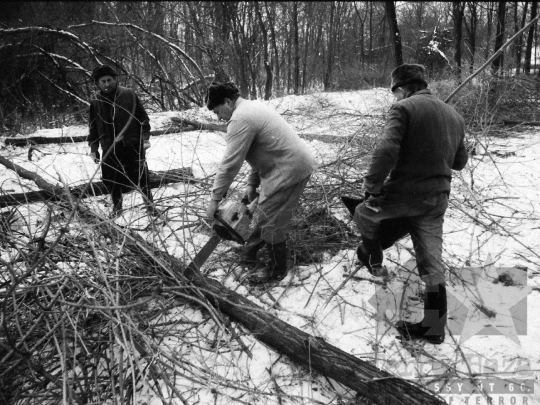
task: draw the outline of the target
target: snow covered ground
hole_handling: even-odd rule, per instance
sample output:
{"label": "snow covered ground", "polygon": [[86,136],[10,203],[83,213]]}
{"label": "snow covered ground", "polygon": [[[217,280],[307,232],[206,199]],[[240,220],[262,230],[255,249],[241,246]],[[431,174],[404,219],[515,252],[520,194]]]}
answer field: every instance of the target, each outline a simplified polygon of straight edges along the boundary
{"label": "snow covered ground", "polygon": [[[443,345],[405,348],[398,342],[389,323],[407,315],[413,319],[420,316],[414,261],[411,242],[407,238],[385,252],[387,266],[395,276],[385,288],[381,287],[366,270],[362,269],[330,300],[331,295],[357,266],[354,249],[344,249],[333,255],[326,253],[324,263],[296,266],[280,285],[261,295],[239,284],[231,270],[223,266],[223,257],[234,258],[234,244],[223,242],[205,265],[206,273],[267,309],[286,322],[399,376],[425,385],[433,380],[431,387],[452,404],[488,404],[487,393],[495,404],[540,404],[539,370],[540,294],[540,130],[526,128],[516,132],[467,134],[480,145],[464,170],[455,174],[450,206],[445,221],[444,257],[449,269],[449,333]],[[210,322],[204,323],[206,330],[184,328],[187,322],[201,322],[205,317],[199,310],[186,305],[165,311],[154,323],[170,323],[159,349],[189,364],[192,374],[198,367],[211,370],[214,377],[197,380],[176,376],[175,384],[191,404],[290,403],[354,404],[355,394],[310,370],[298,367],[246,333],[240,336],[253,355],[240,350],[237,342]],[[342,136],[361,134],[368,137],[378,135],[372,121],[381,121],[392,100],[387,89],[283,97],[270,102],[300,133]],[[149,240],[159,240],[160,247],[188,262],[209,237],[203,226],[185,226],[204,219],[206,199],[191,186],[177,184],[160,188],[154,195],[158,206],[167,210],[168,223],[158,230],[140,232]],[[149,169],[155,171],[191,166],[195,178],[211,180],[225,147],[223,133],[191,131],[152,138],[148,156]],[[38,145],[30,162],[27,148],[5,147],[0,153],[27,169],[36,172],[50,182],[71,186],[100,176],[98,167],[89,158],[87,144]],[[340,155],[353,153],[359,144],[345,146],[314,140],[305,140],[322,166],[333,161]],[[196,117],[200,120],[215,120],[214,115],[204,108],[183,112],[151,114],[152,129],[167,128],[172,116]],[[120,224],[138,224],[142,229],[149,219],[142,214],[140,194],[132,193],[125,203],[130,208],[116,221]],[[1,165],[0,182],[3,193],[14,193],[38,188]],[[86,126],[37,131],[39,136],[86,135]],[[139,404],[160,404],[162,400],[147,387],[137,394]],[[215,329],[217,344],[213,349],[198,346],[199,337]],[[92,207],[105,215],[110,211],[106,196],[91,200]],[[22,209],[29,216],[41,215],[37,203]],[[332,208],[332,215],[350,222],[344,208]],[[313,181],[324,185],[329,180],[320,172]],[[478,304],[496,314],[490,317],[480,310]],[[397,303],[406,303],[406,310],[399,310]],[[39,231],[39,221],[35,219],[34,233]],[[485,395],[477,393],[481,382]],[[7,261],[10,255],[4,251],[1,256]],[[240,175],[237,187],[243,188]]]}

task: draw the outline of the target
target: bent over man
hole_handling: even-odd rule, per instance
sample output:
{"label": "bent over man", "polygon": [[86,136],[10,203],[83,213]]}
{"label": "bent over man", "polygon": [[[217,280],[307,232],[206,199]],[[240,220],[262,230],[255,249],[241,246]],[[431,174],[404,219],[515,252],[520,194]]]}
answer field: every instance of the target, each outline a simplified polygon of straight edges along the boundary
{"label": "bent over man", "polygon": [[99,90],[91,101],[90,106],[89,122],[90,132],[88,139],[89,146],[95,162],[99,163],[100,155],[97,147],[101,146],[103,157],[101,165],[103,181],[111,195],[113,206],[111,217],[119,215],[122,210],[122,193],[139,185],[148,212],[153,215],[157,212],[153,206],[151,192],[148,182],[148,169],[146,163],[145,150],[149,147],[150,127],[149,118],[141,102],[133,90],[118,85],[116,79],[116,73],[113,68],[107,65],[100,65],[94,69],[92,76]]}
{"label": "bent over man", "polygon": [[357,250],[359,260],[375,275],[386,275],[386,269],[382,264],[383,250],[391,246],[399,239],[410,234],[414,247],[419,275],[426,285],[424,300],[424,318],[418,323],[399,321],[397,327],[406,339],[421,338],[438,345],[444,341],[447,315],[447,304],[444,267],[442,262],[443,222],[449,199],[452,170],[462,170],[468,158],[464,142],[464,120],[453,108],[437,98],[427,88],[424,67],[413,64],[404,64],[392,71],[392,91],[397,100],[388,113],[383,136],[372,155],[372,159],[364,181],[365,201],[356,207],[354,217],[363,239]]}
{"label": "bent over man", "polygon": [[258,214],[258,223],[249,238],[245,253],[246,262],[255,262],[258,251],[266,244],[269,260],[266,266],[255,270],[249,277],[249,282],[260,283],[283,279],[287,273],[287,234],[290,228],[294,211],[302,193],[311,175],[316,169],[317,165],[309,150],[290,125],[272,108],[258,101],[251,101],[243,99],[235,85],[230,83],[214,83],[209,87],[207,97],[207,108],[217,114],[218,119],[227,121],[226,150],[216,175],[207,211],[208,218],[213,219],[219,203],[225,195],[245,160],[251,167],[246,189],[246,194],[250,202],[255,199],[259,187]]}

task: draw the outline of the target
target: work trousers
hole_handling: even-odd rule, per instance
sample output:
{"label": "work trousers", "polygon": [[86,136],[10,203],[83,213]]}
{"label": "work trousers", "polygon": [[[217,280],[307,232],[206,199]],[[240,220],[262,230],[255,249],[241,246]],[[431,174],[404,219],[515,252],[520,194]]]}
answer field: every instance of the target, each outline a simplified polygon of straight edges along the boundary
{"label": "work trousers", "polygon": [[308,182],[311,176],[308,177],[296,184],[278,191],[267,198],[257,206],[257,213],[258,219],[254,229],[247,242],[251,245],[256,243],[261,240],[269,244],[276,244],[286,241],[291,226],[294,213],[304,189]]}
{"label": "work trousers", "polygon": [[365,201],[356,207],[354,218],[363,238],[376,242],[384,250],[391,246],[398,240],[410,234],[415,252],[419,274],[423,281],[428,285],[444,284],[445,280],[444,267],[442,260],[442,242],[444,215],[448,205],[448,193],[445,192],[423,200],[406,202],[388,201],[383,198],[372,199],[372,205],[378,205],[380,212],[375,212],[366,206]]}

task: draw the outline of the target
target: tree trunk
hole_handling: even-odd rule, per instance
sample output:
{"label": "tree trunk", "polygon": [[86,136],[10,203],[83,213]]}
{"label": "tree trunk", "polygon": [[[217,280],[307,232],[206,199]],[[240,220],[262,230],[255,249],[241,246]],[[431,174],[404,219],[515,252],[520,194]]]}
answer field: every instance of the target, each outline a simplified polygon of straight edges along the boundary
{"label": "tree trunk", "polygon": [[271,40],[274,56],[273,64],[275,68],[275,82],[279,90],[280,82],[279,54],[278,50],[275,30],[273,17],[268,8],[268,3],[269,2],[265,1],[265,6],[269,23],[270,30],[271,36]]}
{"label": "tree trunk", "polygon": [[299,95],[300,81],[300,59],[299,38],[298,15],[298,2],[294,0],[293,5],[293,10],[292,17],[293,21],[294,39],[294,73],[293,90],[295,95]]}
{"label": "tree trunk", "polygon": [[268,46],[268,34],[262,16],[260,9],[259,2],[255,1],[254,3],[257,16],[263,37],[264,63],[266,73],[265,90],[264,99],[269,100],[272,95],[272,86],[273,78],[272,69],[270,64]]}
{"label": "tree trunk", "polygon": [[454,59],[456,66],[456,75],[457,83],[460,84],[461,82],[462,68],[462,56],[461,52],[462,32],[462,25],[465,3],[466,2],[454,1],[452,11],[453,9],[454,32],[455,48]]}
{"label": "tree trunk", "polygon": [[335,6],[335,2],[332,0],[330,10],[330,22],[328,30],[328,52],[327,67],[325,76],[324,81],[324,91],[329,91],[331,82],[333,65],[334,51],[334,22]]}
{"label": "tree trunk", "polygon": [[[502,46],[504,42],[505,21],[506,9],[506,1],[499,1],[498,4],[497,25],[497,29],[495,41],[495,45],[494,52],[497,52]],[[502,52],[501,55],[494,60],[492,64],[492,73],[495,75],[500,74],[503,66],[504,60],[504,55]]]}
{"label": "tree trunk", "polygon": [[465,16],[464,18],[465,28],[467,32],[468,39],[471,56],[470,55],[469,71],[471,75],[474,71],[474,67],[476,52],[476,33],[477,29],[478,19],[477,2],[467,2],[470,18],[470,28],[467,24],[467,20]]}
{"label": "tree trunk", "polygon": [[[516,65],[516,75],[520,74],[522,59],[523,37],[521,36],[517,39],[516,44],[515,63]],[[527,14],[528,6],[529,1],[526,1],[524,7],[520,26],[518,24],[517,26],[518,14],[517,6],[519,2],[515,2],[516,6],[515,15],[516,13],[516,33],[525,26]]]}
{"label": "tree trunk", "polygon": [[[532,55],[533,39],[535,34],[535,30],[536,24],[531,26],[528,33],[526,49],[524,65],[524,70],[526,74],[530,74],[531,68],[531,59]],[[531,20],[535,18],[537,14],[537,6],[538,0],[532,0],[531,16]]]}
{"label": "tree trunk", "polygon": [[389,1],[385,1],[386,15],[390,26],[391,40],[394,49],[395,65],[396,67],[403,64],[402,45],[401,37],[398,25],[394,1]]}

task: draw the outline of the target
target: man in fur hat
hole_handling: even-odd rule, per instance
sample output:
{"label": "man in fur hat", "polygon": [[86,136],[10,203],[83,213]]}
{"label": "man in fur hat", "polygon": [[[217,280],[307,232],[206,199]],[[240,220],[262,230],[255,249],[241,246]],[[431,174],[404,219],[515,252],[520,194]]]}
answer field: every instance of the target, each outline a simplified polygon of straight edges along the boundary
{"label": "man in fur hat", "polygon": [[441,101],[428,90],[423,66],[413,64],[404,64],[392,71],[392,92],[397,100],[388,113],[383,135],[372,155],[371,162],[364,180],[365,201],[356,207],[354,217],[362,236],[362,241],[357,250],[359,259],[373,275],[386,276],[388,272],[383,264],[383,250],[391,246],[400,238],[410,234],[414,247],[419,275],[425,284],[424,317],[420,323],[400,321],[397,326],[406,339],[421,338],[438,345],[444,341],[447,306],[444,265],[442,261],[443,221],[449,198],[452,170],[462,170],[468,158],[464,142],[464,119],[450,106]]}
{"label": "man in fur hat", "polygon": [[297,206],[302,193],[311,175],[316,169],[317,165],[310,151],[291,126],[272,108],[261,102],[246,100],[239,96],[239,92],[236,86],[230,83],[214,83],[209,87],[207,97],[207,108],[217,114],[218,119],[227,121],[226,150],[216,175],[207,211],[208,218],[212,220],[220,202],[224,197],[245,160],[252,167],[247,182],[246,195],[251,203],[256,197],[259,188],[258,213],[258,222],[246,246],[244,256],[246,263],[256,263],[257,252],[266,244],[269,261],[265,267],[256,268],[249,277],[251,283],[261,283],[283,279],[287,273],[287,249],[286,242],[294,211]]}
{"label": "man in fur hat", "polygon": [[116,79],[117,75],[114,69],[107,65],[100,65],[94,69],[92,76],[99,91],[95,94],[90,103],[89,123],[90,133],[88,138],[91,154],[97,164],[101,158],[97,147],[101,145],[103,159],[101,163],[102,177],[105,185],[111,195],[113,207],[110,217],[116,217],[122,212],[122,196],[123,192],[137,187],[141,190],[147,211],[153,216],[157,213],[152,202],[152,196],[148,181],[148,170],[146,162],[145,151],[149,146],[150,129],[149,118],[142,104],[133,90],[119,86]]}

